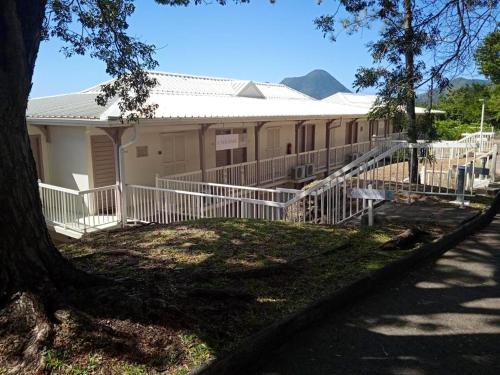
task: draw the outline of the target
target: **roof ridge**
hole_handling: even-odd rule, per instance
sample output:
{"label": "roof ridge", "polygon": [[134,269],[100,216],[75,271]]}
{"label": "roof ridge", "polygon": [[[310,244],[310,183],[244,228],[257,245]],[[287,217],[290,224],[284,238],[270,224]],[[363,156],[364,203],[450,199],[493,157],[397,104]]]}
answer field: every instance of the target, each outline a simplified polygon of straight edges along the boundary
{"label": "roof ridge", "polygon": [[29,98],[29,100],[34,100],[51,98],[64,96],[71,95],[76,95],[80,94],[87,95],[94,95],[97,93],[93,92],[89,92],[77,91],[78,92],[74,92],[59,94],[50,95],[38,97]]}
{"label": "roof ridge", "polygon": [[245,79],[230,78],[226,77],[211,76],[201,75],[182,73],[179,73],[163,71],[152,71],[148,70],[146,71],[148,74],[159,75],[167,76],[180,77],[191,78],[208,80],[217,81],[249,81]]}

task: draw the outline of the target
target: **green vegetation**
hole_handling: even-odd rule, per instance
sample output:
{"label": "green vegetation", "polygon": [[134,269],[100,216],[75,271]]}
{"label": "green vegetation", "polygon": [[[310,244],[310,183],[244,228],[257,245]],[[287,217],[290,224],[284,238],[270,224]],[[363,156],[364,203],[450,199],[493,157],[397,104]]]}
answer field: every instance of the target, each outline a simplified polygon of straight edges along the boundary
{"label": "green vegetation", "polygon": [[450,91],[438,102],[437,107],[442,110],[446,111],[446,119],[436,119],[434,124],[435,126],[435,134],[437,139],[445,139],[450,140],[459,139],[462,133],[479,131],[480,127],[481,112],[482,104],[480,99],[485,99],[485,114],[484,127],[485,131],[489,131],[491,127],[498,128],[500,125],[500,85],[482,85],[474,84]]}
{"label": "green vegetation", "polygon": [[[165,372],[180,375],[212,358],[228,351],[244,339],[270,324],[306,306],[312,302],[407,254],[404,250],[388,251],[379,250],[379,246],[407,228],[401,225],[368,228],[364,227],[308,225],[250,220],[228,220],[205,220],[169,226],[147,226],[131,229],[97,233],[61,247],[62,253],[81,269],[116,280],[125,280],[128,295],[135,296],[133,301],[146,298],[144,311],[139,309],[139,303],[117,302],[116,311],[107,315],[122,317],[99,320],[99,330],[85,334],[74,332],[70,329],[58,333],[55,346],[43,352],[47,368],[58,374],[92,374],[95,366],[112,369],[116,373],[139,374]],[[119,345],[121,352],[138,351],[131,357],[117,356],[113,350],[118,338],[105,336],[106,330],[118,328],[125,341]],[[100,300],[96,296],[89,305],[81,308],[91,316],[101,316],[93,310],[99,308]],[[139,310],[140,319],[131,315],[134,310]],[[130,310],[130,317],[121,315]]]}
{"label": "green vegetation", "polygon": [[497,31],[492,32],[486,37],[478,48],[476,52],[476,60],[480,70],[482,74],[488,77],[496,84],[500,84],[500,30],[495,30]]}

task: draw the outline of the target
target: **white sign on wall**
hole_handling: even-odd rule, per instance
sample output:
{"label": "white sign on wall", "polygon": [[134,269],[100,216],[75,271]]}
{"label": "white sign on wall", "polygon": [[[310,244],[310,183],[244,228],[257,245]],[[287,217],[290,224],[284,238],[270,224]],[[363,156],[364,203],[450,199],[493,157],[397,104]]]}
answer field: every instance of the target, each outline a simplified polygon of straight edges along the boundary
{"label": "white sign on wall", "polygon": [[222,135],[216,135],[216,151],[223,150],[228,150],[233,149],[242,148],[247,146],[247,139],[246,134],[226,134]]}

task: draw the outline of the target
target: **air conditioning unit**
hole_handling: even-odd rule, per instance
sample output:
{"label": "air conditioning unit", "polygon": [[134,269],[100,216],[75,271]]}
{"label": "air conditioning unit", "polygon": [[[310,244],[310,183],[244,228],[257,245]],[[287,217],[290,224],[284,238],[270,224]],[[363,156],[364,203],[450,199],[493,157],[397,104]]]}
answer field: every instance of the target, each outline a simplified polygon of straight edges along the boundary
{"label": "air conditioning unit", "polygon": [[298,165],[300,166],[292,167],[291,173],[292,171],[292,179],[296,180],[300,180],[305,178],[306,176],[306,169],[304,165]]}
{"label": "air conditioning unit", "polygon": [[307,164],[303,167],[305,167],[305,171],[306,177],[309,177],[314,175],[314,165],[312,164]]}

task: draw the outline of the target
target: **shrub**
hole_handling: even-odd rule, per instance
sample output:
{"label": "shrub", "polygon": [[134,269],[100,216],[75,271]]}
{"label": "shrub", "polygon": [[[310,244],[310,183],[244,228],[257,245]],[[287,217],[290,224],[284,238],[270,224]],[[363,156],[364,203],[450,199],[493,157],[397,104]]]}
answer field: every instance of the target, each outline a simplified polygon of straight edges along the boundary
{"label": "shrub", "polygon": [[[444,140],[457,140],[461,138],[463,133],[469,133],[476,132],[480,130],[480,123],[468,123],[470,124],[463,123],[457,120],[446,119],[444,120],[436,120],[435,123],[436,131],[436,135],[437,139]],[[490,124],[484,123],[484,130],[489,131],[491,127]]]}

